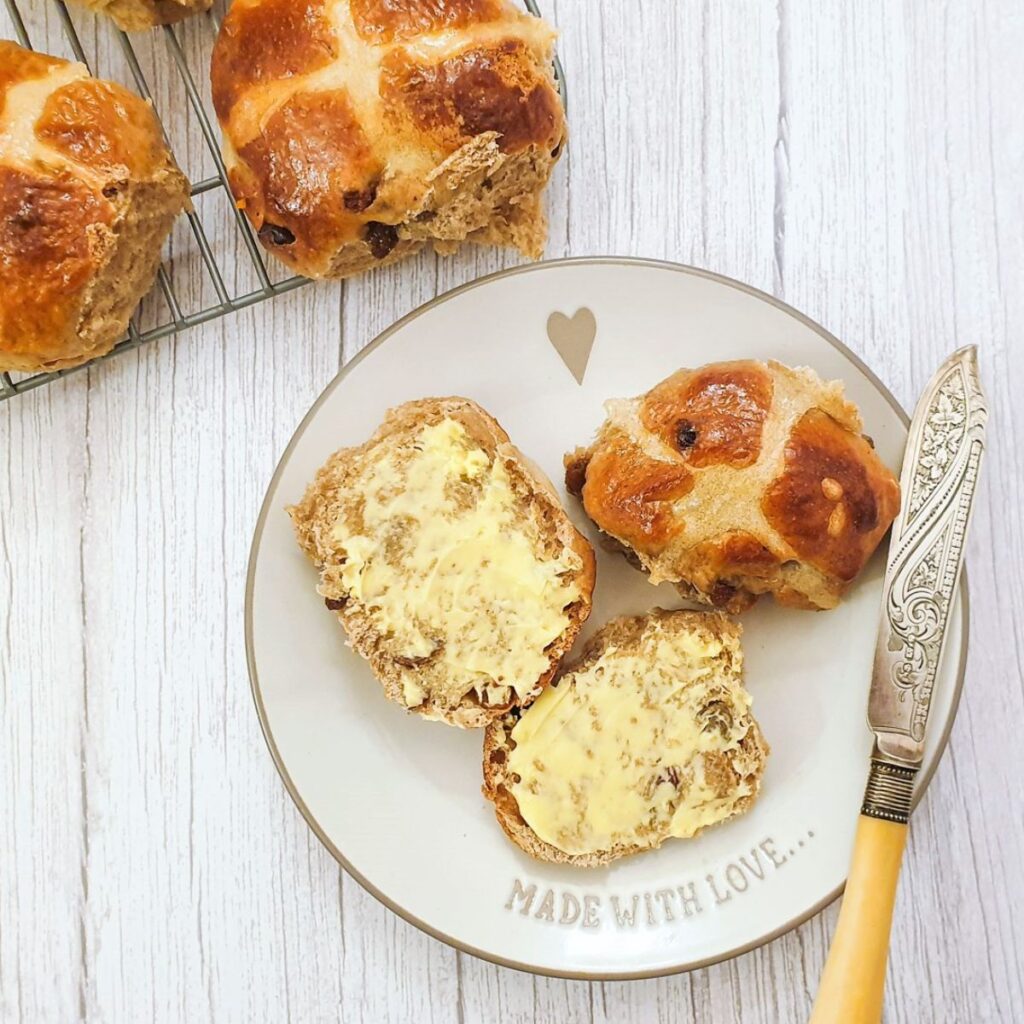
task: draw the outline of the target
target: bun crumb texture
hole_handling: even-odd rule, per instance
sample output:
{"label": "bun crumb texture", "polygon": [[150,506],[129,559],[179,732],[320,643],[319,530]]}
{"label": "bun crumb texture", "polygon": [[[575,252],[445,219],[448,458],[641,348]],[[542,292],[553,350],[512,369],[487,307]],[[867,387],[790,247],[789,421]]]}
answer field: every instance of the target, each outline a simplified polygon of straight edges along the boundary
{"label": "bun crumb texture", "polygon": [[494,803],[499,824],[516,845],[540,860],[590,867],[660,846],[668,838],[689,838],[750,808],[759,794],[768,747],[750,711],[751,699],[743,687],[739,627],[719,613],[657,610],[647,615],[613,620],[593,636],[582,657],[527,709],[511,713],[487,728],[484,747],[484,794]]}
{"label": "bun crumb texture", "polygon": [[593,551],[567,518],[549,482],[538,477],[493,418],[468,399],[452,398],[417,401],[391,411],[380,429],[363,447],[338,451],[320,471],[301,502],[289,510],[301,545],[320,570],[319,592],[343,624],[352,647],[368,660],[389,698],[422,716],[465,727],[478,727],[534,699],[547,684],[590,611],[594,576]]}

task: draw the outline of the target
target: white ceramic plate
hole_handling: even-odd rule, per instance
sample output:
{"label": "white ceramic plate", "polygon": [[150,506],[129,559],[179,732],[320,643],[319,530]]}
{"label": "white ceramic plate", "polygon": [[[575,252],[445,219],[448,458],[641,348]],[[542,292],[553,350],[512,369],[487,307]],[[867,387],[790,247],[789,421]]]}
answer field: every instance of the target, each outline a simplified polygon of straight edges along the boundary
{"label": "white ceramic plate", "polygon": [[[309,825],[348,871],[395,912],[451,945],[503,964],[542,973],[589,978],[637,977],[685,970],[747,951],[793,927],[837,897],[844,881],[871,748],[865,713],[884,559],[878,553],[840,608],[823,614],[780,609],[765,601],[743,617],[747,683],[764,733],[772,746],[761,797],[752,812],[699,836],[594,871],[534,862],[506,839],[481,793],[481,735],[422,720],[387,702],[365,664],[346,647],[340,626],[315,592],[315,572],[298,549],[286,513],[331,451],[364,442],[390,406],[424,396],[463,395],[480,402],[561,488],[562,453],[588,441],[601,421],[604,399],[641,393],[679,367],[742,356],[809,365],[824,377],[842,379],[884,461],[898,469],[906,433],[905,416],[881,383],[838,341],[789,307],[733,281],[671,264],[591,258],[531,266],[478,281],[430,303],[392,327],[332,382],[300,425],[274,475],[255,531],[247,589],[247,645],[253,692],[265,734],[279,771]],[[680,605],[673,587],[655,588],[621,559],[600,550],[594,609],[583,639],[616,614]],[[946,659],[934,692],[923,790],[950,730],[958,699],[966,641],[965,613],[952,616]],[[570,316],[583,307],[592,311],[598,328],[582,386],[578,384],[547,336],[548,318],[556,310]],[[580,528],[597,539],[575,502],[565,503]]]}

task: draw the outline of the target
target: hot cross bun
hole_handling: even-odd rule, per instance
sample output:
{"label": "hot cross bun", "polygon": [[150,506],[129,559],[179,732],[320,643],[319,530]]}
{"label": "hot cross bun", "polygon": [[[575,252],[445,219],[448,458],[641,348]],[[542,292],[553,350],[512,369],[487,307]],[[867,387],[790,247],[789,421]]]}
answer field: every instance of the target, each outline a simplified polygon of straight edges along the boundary
{"label": "hot cross bun", "polygon": [[76,365],[108,351],[125,331],[131,312],[154,281],[163,243],[176,216],[189,205],[189,183],[174,164],[150,105],[120,86],[90,77],[85,67],[0,41],[0,369],[26,371],[54,369]]}
{"label": "hot cross bun", "polygon": [[535,258],[542,252],[547,228],[540,197],[565,138],[564,115],[551,67],[554,31],[507,0],[235,0],[215,44],[211,72],[213,100],[224,134],[224,154],[234,194],[266,248],[302,275],[339,278],[400,259],[429,241],[446,252],[464,240],[510,245]]}
{"label": "hot cross bun", "polygon": [[686,596],[732,612],[743,611],[765,592],[786,605],[818,609],[833,608],[874,551],[899,509],[899,483],[864,436],[859,412],[844,396],[840,382],[824,382],[808,368],[791,369],[775,362],[736,361],[679,371],[639,398],[608,401],[606,420],[593,444],[566,457],[566,482],[595,523],[658,583],[670,580]]}
{"label": "hot cross bun", "polygon": [[73,0],[78,4],[111,18],[118,27],[125,31],[142,31],[156,26],[176,23],[191,15],[208,10],[213,0]]}

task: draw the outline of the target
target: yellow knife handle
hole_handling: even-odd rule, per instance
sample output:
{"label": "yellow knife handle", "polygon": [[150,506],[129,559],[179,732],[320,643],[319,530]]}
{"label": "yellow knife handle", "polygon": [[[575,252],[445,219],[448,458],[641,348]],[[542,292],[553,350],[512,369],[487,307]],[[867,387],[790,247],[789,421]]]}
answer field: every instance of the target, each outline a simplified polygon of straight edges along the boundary
{"label": "yellow knife handle", "polygon": [[898,879],[906,838],[915,771],[873,761],[863,812],[859,818],[852,861],[839,918],[809,1024],[879,1024],[882,1013],[890,931]]}

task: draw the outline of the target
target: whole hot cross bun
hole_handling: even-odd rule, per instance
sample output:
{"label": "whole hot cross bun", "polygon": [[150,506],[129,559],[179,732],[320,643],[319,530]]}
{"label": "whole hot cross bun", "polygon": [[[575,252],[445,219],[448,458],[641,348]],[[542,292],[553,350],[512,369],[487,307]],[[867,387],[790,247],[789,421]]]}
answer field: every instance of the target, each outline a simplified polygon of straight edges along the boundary
{"label": "whole hot cross bun", "polygon": [[77,4],[109,17],[123,31],[141,31],[158,26],[176,23],[194,14],[209,10],[213,0],[73,0]]}
{"label": "whole hot cross bun", "polygon": [[74,366],[104,353],[120,338],[137,303],[152,284],[159,265],[160,251],[174,219],[189,203],[189,184],[174,163],[149,104],[120,86],[90,77],[84,66],[21,48],[12,42],[0,41],[0,370],[35,371]]}
{"label": "whole hot cross bun", "polygon": [[507,0],[235,0],[215,44],[211,70],[213,100],[224,134],[224,154],[234,195],[267,249],[298,272],[311,277],[344,277],[403,257],[429,241],[448,252],[465,239],[513,246],[532,258],[541,255],[547,228],[540,197],[564,141],[565,119],[551,68],[554,31]]}
{"label": "whole hot cross bun", "polygon": [[685,596],[735,613],[748,608],[760,594],[770,593],[782,604],[815,609],[833,608],[870,557],[899,510],[900,484],[863,435],[860,416],[838,382],[824,382],[810,369],[744,360],[678,371],[641,397],[607,402],[607,417],[593,444],[566,457],[566,487],[581,498],[588,516],[657,582],[672,581]]}

